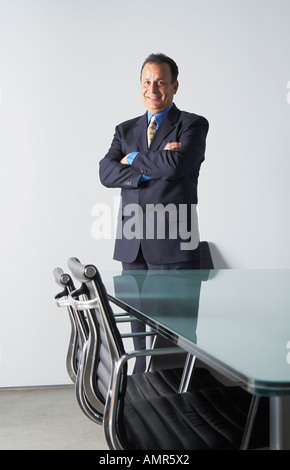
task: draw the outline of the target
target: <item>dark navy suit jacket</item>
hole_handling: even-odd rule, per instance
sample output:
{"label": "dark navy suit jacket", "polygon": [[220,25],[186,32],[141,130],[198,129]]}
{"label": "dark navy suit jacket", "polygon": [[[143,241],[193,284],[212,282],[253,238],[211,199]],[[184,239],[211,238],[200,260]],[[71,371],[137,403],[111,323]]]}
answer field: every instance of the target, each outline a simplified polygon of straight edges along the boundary
{"label": "dark navy suit jacket", "polygon": [[[191,205],[196,205],[198,201],[197,191],[198,179],[201,164],[204,160],[206,141],[209,124],[205,118],[192,113],[180,111],[174,104],[163,120],[153,140],[149,150],[147,144],[147,113],[139,117],[127,121],[117,126],[111,146],[107,154],[100,162],[100,179],[103,185],[112,188],[121,188],[121,201],[114,255],[114,259],[129,263],[136,258],[141,244],[144,257],[149,263],[160,264],[187,261],[192,260],[192,249],[181,249],[181,243],[185,241],[178,228],[182,218],[186,217],[187,230],[191,232]],[[131,165],[125,165],[120,163],[121,158],[134,151],[139,152]],[[181,142],[183,146],[177,151],[171,151],[163,150],[167,142]],[[143,174],[150,177],[149,181],[140,183],[140,178]],[[176,233],[169,230],[174,222],[177,227]],[[161,220],[162,231],[164,226],[164,234],[157,231]],[[194,249],[199,244],[196,239]],[[182,212],[177,209],[182,206]],[[188,209],[184,214],[184,207]]]}

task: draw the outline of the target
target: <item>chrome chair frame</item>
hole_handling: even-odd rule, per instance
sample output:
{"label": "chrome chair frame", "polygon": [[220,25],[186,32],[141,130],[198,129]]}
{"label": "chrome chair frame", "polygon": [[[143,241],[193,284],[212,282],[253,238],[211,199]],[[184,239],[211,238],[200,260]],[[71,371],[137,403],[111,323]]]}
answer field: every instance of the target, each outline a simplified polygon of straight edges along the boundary
{"label": "chrome chair frame", "polygon": [[[95,372],[93,359],[95,356],[98,343],[96,329],[89,310],[84,309],[78,310],[74,309],[72,303],[69,299],[71,293],[74,292],[76,297],[84,298],[84,294],[79,290],[74,289],[69,291],[66,290],[56,296],[56,302],[59,307],[67,307],[72,328],[71,331],[71,339],[67,355],[67,369],[70,377],[74,379],[77,402],[85,415],[97,424],[103,424],[104,400],[93,392],[94,388],[94,380]],[[78,363],[76,366],[74,359],[75,343],[81,344],[81,351]],[[64,274],[61,268],[56,268],[56,272],[62,272],[65,277],[70,275]],[[72,362],[75,368],[72,371]]]}

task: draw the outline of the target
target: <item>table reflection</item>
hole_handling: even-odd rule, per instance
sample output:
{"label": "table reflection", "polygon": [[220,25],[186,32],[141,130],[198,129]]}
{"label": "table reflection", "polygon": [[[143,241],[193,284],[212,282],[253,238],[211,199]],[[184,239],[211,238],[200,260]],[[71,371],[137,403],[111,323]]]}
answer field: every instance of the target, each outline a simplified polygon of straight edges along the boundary
{"label": "table reflection", "polygon": [[[125,270],[121,275],[114,276],[114,281],[115,297],[138,312],[142,312],[142,316],[148,316],[148,323],[155,331],[160,332],[161,330],[158,320],[162,319],[162,323],[166,328],[161,332],[166,332],[167,340],[163,337],[157,336],[154,347],[163,347],[172,346],[172,342],[175,342],[176,334],[180,330],[186,328],[191,339],[195,344],[197,340],[196,332],[197,328],[200,295],[202,282],[208,281],[210,271],[206,270],[187,270],[129,271]],[[146,345],[146,341],[145,337],[134,339],[134,345],[135,349],[145,349]],[[145,358],[138,358],[139,362],[134,369],[134,373],[143,371],[145,367]],[[134,327],[134,331],[141,332],[145,330],[145,324],[135,322]],[[176,360],[172,356],[170,366],[177,366]],[[179,356],[178,362],[184,362],[184,357]],[[157,363],[157,358],[153,360]]]}

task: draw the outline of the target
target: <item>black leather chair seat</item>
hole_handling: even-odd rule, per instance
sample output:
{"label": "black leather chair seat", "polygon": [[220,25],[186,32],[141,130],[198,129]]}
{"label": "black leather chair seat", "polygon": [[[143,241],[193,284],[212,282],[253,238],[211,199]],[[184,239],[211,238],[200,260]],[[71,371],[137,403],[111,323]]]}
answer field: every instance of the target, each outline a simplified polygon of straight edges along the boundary
{"label": "black leather chair seat", "polygon": [[[227,388],[210,389],[157,397],[147,400],[132,401],[124,403],[123,418],[119,422],[119,435],[124,440],[125,448],[132,450],[228,450],[239,449],[241,444],[251,399],[251,395],[238,387],[231,387]],[[268,432],[269,428],[268,398],[261,398],[258,411],[253,430],[249,448],[260,448],[267,447],[269,442]]]}
{"label": "black leather chair seat", "polygon": [[[151,372],[147,372],[146,374],[134,374],[127,377],[126,401],[138,400],[145,398],[149,399],[154,397],[167,395],[169,394],[178,392],[183,370],[182,368],[178,368],[174,369],[168,369]],[[197,367],[194,371],[192,380],[190,385],[189,390],[197,390],[223,386],[220,382],[212,376],[210,372],[206,369]]]}

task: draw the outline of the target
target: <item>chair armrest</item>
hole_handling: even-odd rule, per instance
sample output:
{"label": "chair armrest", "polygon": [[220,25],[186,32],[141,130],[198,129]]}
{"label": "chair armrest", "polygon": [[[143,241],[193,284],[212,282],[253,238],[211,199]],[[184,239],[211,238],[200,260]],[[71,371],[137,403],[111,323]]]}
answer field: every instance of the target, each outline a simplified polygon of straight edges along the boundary
{"label": "chair armrest", "polygon": [[83,300],[78,299],[73,296],[73,293],[72,295],[68,295],[68,298],[71,306],[72,306],[77,310],[87,310],[91,308],[95,308],[99,307],[99,300],[98,298]]}
{"label": "chair armrest", "polygon": [[142,322],[142,321],[134,317],[123,317],[119,318],[115,318],[115,322],[118,323],[129,323],[127,322],[137,321]]}
{"label": "chair armrest", "polygon": [[127,312],[119,312],[117,313],[113,312],[115,318],[130,317],[130,314]]}
{"label": "chair armrest", "polygon": [[122,336],[120,337],[125,338],[141,337],[146,336],[156,336],[157,334],[157,332],[151,331],[145,331],[143,332],[124,333],[120,335]]}
{"label": "chair armrest", "polygon": [[71,305],[70,301],[67,297],[65,298],[56,299],[56,303],[58,307],[70,307]]}
{"label": "chair armrest", "polygon": [[138,350],[126,353],[120,357],[118,361],[113,365],[113,369],[111,377],[110,385],[107,397],[106,407],[105,412],[108,418],[104,420],[105,428],[105,433],[109,433],[109,438],[111,442],[115,442],[117,438],[116,431],[116,427],[115,423],[118,401],[120,382],[121,375],[122,369],[126,362],[131,359],[135,357],[145,356],[173,354],[184,354],[186,351],[179,347],[175,347],[171,348],[150,349],[142,350]]}

